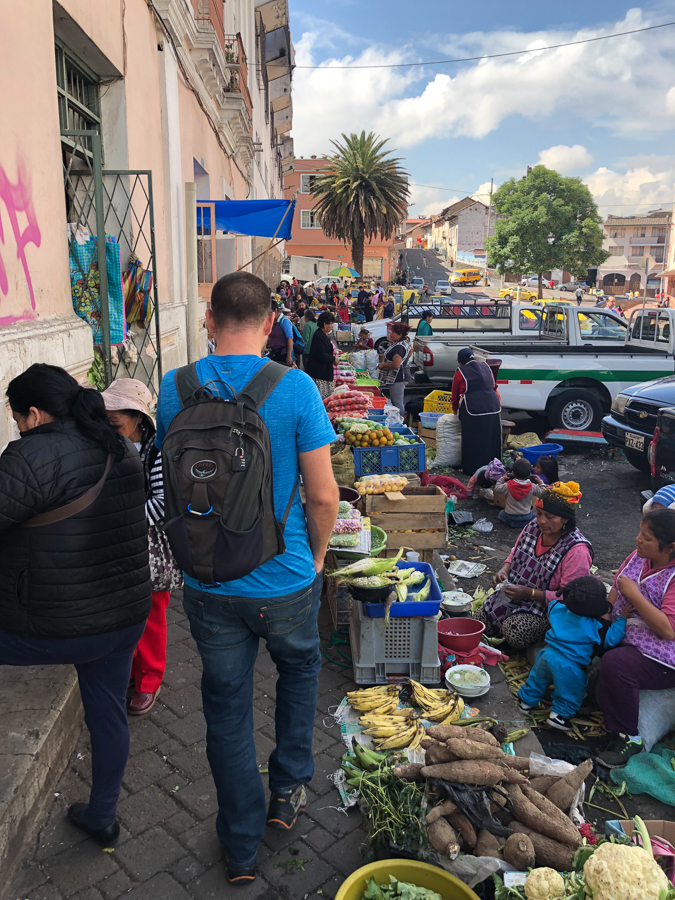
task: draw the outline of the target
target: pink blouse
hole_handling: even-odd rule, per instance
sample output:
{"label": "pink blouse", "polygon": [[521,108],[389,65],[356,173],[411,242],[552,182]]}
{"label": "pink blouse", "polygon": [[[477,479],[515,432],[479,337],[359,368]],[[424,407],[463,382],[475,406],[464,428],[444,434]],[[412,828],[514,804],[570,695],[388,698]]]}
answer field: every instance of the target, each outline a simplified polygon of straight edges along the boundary
{"label": "pink blouse", "polygon": [[[589,547],[584,543],[577,543],[565,555],[550,581],[549,589],[544,592],[547,605],[557,599],[557,590],[575,578],[589,575],[592,559]],[[551,548],[544,546],[541,535],[537,540],[536,553],[539,557]],[[520,535],[505,562],[511,563],[515,548],[520,540]]]}

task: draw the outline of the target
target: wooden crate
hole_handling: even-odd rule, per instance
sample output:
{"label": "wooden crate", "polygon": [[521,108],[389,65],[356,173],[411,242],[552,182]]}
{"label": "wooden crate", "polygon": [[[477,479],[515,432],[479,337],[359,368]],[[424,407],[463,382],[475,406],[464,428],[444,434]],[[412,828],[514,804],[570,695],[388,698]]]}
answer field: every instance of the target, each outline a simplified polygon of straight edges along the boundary
{"label": "wooden crate", "polygon": [[337,343],[353,343],[354,339],[351,330],[349,331],[337,331],[336,335],[336,339]]}
{"label": "wooden crate", "polygon": [[427,446],[431,447],[436,448],[436,430],[427,428],[420,426],[418,429],[418,435],[424,442]]}
{"label": "wooden crate", "polygon": [[[406,499],[401,501],[390,500],[384,495],[365,495],[366,514],[370,516],[372,524],[382,528],[387,534],[387,550],[397,551],[401,546],[414,550],[428,550],[441,549],[446,546],[446,531],[447,523],[445,510],[446,494],[437,486],[433,485],[426,487],[406,487],[402,493]],[[438,529],[434,532],[419,533],[421,529]],[[409,533],[406,529],[414,530]]]}

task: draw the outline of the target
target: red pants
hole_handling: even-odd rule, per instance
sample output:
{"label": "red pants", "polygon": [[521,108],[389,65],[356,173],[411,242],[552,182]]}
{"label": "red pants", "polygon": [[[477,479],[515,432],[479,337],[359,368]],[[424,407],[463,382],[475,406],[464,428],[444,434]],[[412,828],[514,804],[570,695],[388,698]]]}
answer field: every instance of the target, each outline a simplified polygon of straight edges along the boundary
{"label": "red pants", "polygon": [[155,693],[159,688],[165,674],[167,645],[167,629],[166,612],[170,599],[170,592],[153,591],[151,611],[147,620],[143,634],[137,646],[134,654],[131,672],[131,678],[134,683],[134,688],[137,693]]}

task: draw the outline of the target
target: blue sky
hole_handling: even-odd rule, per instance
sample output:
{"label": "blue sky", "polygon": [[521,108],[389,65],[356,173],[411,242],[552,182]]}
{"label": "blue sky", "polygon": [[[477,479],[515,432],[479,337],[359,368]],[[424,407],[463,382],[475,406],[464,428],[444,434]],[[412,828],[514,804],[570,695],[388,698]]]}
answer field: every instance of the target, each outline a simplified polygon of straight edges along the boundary
{"label": "blue sky", "polygon": [[675,132],[675,27],[574,47],[485,62],[398,69],[344,69],[335,67],[369,63],[418,62],[448,57],[473,56],[542,46],[675,21],[675,0],[635,6],[622,2],[567,0],[562,3],[492,0],[471,3],[431,0],[418,4],[396,0],[290,0],[292,32],[298,66],[294,75],[294,135],[296,156],[330,152],[330,140],[344,131],[375,130],[397,148],[411,176],[412,190],[412,214],[437,212],[457,197],[484,190],[493,176],[497,185],[540,161],[566,174],[579,175],[588,183],[603,213],[631,214],[659,206],[671,207],[675,190],[673,139]]}

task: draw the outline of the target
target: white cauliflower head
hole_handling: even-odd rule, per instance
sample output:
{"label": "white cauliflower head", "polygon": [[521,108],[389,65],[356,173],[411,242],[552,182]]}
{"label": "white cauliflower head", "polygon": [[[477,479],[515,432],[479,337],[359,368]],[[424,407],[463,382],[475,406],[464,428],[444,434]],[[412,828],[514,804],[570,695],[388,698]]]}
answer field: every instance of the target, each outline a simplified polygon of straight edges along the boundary
{"label": "white cauliflower head", "polygon": [[547,867],[541,867],[532,870],[526,879],[524,889],[527,900],[555,900],[564,896],[565,890],[564,882],[562,876],[554,869]]}
{"label": "white cauliflower head", "polygon": [[668,883],[666,875],[648,852],[641,847],[608,843],[600,845],[584,865],[584,874],[587,885],[591,890],[592,900],[658,900],[661,891],[667,889]]}

